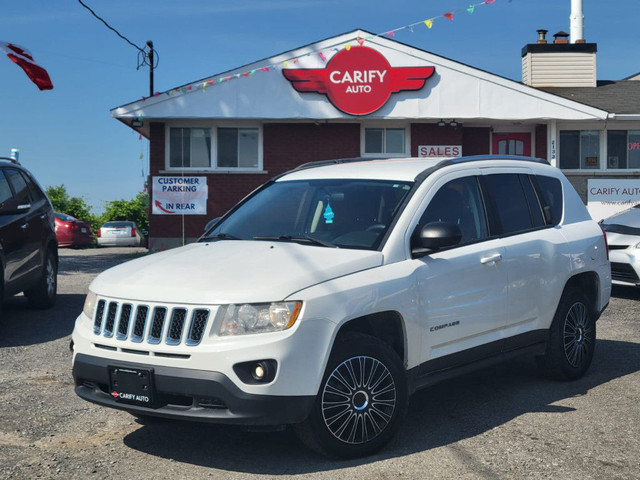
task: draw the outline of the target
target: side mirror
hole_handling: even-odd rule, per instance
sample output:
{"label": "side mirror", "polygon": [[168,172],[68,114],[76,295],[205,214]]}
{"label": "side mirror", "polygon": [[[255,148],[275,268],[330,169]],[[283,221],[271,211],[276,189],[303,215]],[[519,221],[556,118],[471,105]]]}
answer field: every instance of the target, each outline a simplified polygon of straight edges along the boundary
{"label": "side mirror", "polygon": [[433,222],[423,226],[413,243],[412,248],[412,253],[417,257],[426,255],[429,251],[436,251],[442,248],[457,245],[460,241],[462,237],[461,231],[458,225],[452,223],[442,222]]}
{"label": "side mirror", "polygon": [[0,205],[0,215],[12,215],[21,213],[29,210],[32,206],[28,203],[23,203],[22,204],[20,200],[13,198],[8,199]]}

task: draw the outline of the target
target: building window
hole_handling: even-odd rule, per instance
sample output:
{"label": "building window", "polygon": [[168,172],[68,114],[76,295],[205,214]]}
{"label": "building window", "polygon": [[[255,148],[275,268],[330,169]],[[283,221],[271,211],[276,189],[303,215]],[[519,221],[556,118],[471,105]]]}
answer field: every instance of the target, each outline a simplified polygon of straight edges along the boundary
{"label": "building window", "polygon": [[364,154],[404,154],[406,151],[406,134],[404,128],[365,128]]}
{"label": "building window", "polygon": [[640,169],[640,130],[612,130],[607,132],[607,169]]}
{"label": "building window", "polygon": [[209,128],[170,128],[169,137],[169,168],[211,168],[211,132]]}
{"label": "building window", "polygon": [[498,153],[504,155],[524,155],[524,143],[522,140],[512,139],[507,139],[503,140],[498,140]]}
{"label": "building window", "polygon": [[582,131],[572,130],[560,131],[560,169],[600,169],[600,163],[599,154],[600,152],[600,131],[596,130],[586,130]]}
{"label": "building window", "polygon": [[257,128],[217,128],[217,168],[238,168],[257,169],[259,166],[259,132]]}

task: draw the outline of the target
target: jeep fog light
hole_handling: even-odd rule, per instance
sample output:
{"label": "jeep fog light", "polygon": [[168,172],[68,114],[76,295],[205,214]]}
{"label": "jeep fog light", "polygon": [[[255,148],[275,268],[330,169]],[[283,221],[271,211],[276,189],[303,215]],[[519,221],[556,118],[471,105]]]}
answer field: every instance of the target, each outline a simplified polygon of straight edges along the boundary
{"label": "jeep fog light", "polygon": [[250,334],[279,331],[285,330],[291,327],[296,321],[302,306],[302,302],[272,302],[274,303],[256,304],[246,304],[239,306],[233,304],[220,307],[219,317],[223,317],[218,330],[218,335],[222,336]]}
{"label": "jeep fog light", "polygon": [[86,297],[84,305],[83,310],[84,315],[88,317],[89,319],[93,319],[97,298],[96,294],[90,290],[89,291]]}

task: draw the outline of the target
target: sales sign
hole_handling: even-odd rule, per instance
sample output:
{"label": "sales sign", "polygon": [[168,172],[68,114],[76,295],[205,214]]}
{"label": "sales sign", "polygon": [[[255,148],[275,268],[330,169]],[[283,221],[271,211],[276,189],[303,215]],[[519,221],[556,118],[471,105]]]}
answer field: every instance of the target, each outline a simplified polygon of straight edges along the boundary
{"label": "sales sign", "polygon": [[162,176],[160,177],[153,177],[152,202],[152,213],[156,215],[206,215],[208,194],[207,177],[201,176],[194,177],[192,176]]}
{"label": "sales sign", "polygon": [[457,158],[462,156],[462,145],[420,145],[418,148],[418,156],[421,158],[438,158],[442,157]]}
{"label": "sales sign", "polygon": [[284,69],[283,74],[298,92],[314,92],[326,95],[334,106],[345,113],[353,115],[367,115],[381,108],[387,101],[391,94],[405,90],[419,90],[424,86],[426,81],[435,71],[435,67],[392,67],[384,56],[375,50],[368,47],[360,46],[342,50],[332,57],[325,69]]}

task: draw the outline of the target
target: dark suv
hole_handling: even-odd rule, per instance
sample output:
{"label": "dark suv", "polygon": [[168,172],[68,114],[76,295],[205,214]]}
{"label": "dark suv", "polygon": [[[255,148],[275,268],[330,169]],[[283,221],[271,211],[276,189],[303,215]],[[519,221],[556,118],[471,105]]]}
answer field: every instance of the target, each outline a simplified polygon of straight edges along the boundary
{"label": "dark suv", "polygon": [[0,288],[0,301],[18,293],[24,292],[31,306],[42,309],[50,308],[55,304],[57,289],[57,270],[58,266],[57,243],[55,232],[54,212],[50,202],[43,190],[31,174],[15,160],[0,157],[0,266],[2,266]]}

